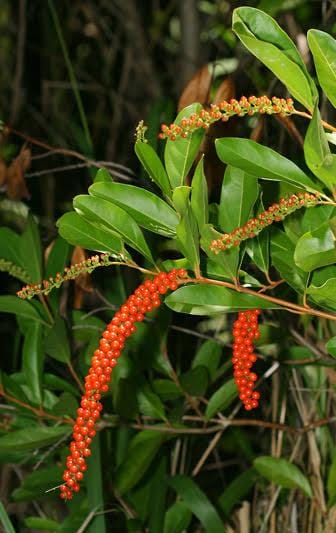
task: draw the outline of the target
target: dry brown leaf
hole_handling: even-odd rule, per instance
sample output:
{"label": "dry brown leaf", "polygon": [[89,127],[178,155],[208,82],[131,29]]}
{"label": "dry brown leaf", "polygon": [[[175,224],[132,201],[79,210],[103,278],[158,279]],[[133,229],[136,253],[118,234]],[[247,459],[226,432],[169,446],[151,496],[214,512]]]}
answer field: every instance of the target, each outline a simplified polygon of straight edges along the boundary
{"label": "dry brown leaf", "polygon": [[232,77],[226,77],[222,82],[218,88],[216,92],[216,94],[213,101],[214,104],[218,104],[224,100],[228,101],[235,97],[235,85]]}
{"label": "dry brown leaf", "polygon": [[[83,300],[84,293],[92,292],[93,288],[90,274],[83,272],[74,281],[74,296],[73,307],[76,309],[81,309]],[[86,255],[84,250],[81,246],[76,246],[73,251],[71,259],[71,265],[79,263],[86,259]]]}
{"label": "dry brown leaf", "polygon": [[23,147],[20,152],[18,156],[13,160],[8,168],[7,173],[7,195],[10,199],[19,200],[23,198],[30,199],[30,194],[28,190],[24,176],[25,171],[30,167],[31,161],[31,152],[29,148]]}
{"label": "dry brown leaf", "polygon": [[212,82],[212,75],[209,69],[208,64],[206,64],[198,70],[191,80],[187,84],[183,90],[178,103],[178,111],[191,104],[198,102],[204,105],[209,104],[210,91]]}

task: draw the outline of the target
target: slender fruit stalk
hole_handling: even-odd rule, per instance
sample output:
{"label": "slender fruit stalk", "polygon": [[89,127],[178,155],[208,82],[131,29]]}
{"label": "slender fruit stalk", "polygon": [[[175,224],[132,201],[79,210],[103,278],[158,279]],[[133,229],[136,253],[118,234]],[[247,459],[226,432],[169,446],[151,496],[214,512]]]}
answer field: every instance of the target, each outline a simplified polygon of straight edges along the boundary
{"label": "slender fruit stalk", "polygon": [[93,355],[89,372],[85,379],[85,391],[77,412],[77,418],[73,430],[73,439],[70,445],[70,453],[66,461],[66,468],[63,475],[63,483],[60,488],[60,498],[67,500],[71,499],[74,493],[80,491],[80,484],[87,469],[86,458],[91,455],[90,445],[96,433],[96,425],[102,411],[101,394],[108,391],[112,370],[116,365],[124,347],[125,340],[136,331],[135,322],[142,322],[146,313],[161,305],[160,296],[165,294],[169,290],[176,290],[186,275],[185,269],[174,269],[167,273],[161,272],[152,280],[147,280],[138,287],[116,313],[102,335],[98,348]]}
{"label": "slender fruit stalk", "polygon": [[240,312],[237,319],[234,324],[233,331],[234,342],[233,347],[233,354],[232,361],[234,368],[234,378],[239,392],[239,396],[246,410],[251,410],[258,407],[260,395],[259,392],[253,390],[258,375],[251,371],[253,365],[256,361],[257,357],[254,352],[253,340],[260,337],[260,332],[258,326],[258,317],[261,311],[257,309],[255,310]]}

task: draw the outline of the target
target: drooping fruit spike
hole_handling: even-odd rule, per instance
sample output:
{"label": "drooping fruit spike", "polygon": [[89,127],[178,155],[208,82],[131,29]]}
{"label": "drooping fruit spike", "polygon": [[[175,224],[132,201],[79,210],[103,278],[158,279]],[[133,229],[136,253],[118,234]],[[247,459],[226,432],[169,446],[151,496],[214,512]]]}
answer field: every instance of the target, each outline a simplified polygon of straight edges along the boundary
{"label": "drooping fruit spike", "polygon": [[102,411],[101,395],[107,392],[113,368],[115,367],[124,347],[127,338],[136,331],[135,323],[144,320],[144,314],[161,305],[160,296],[165,294],[169,290],[176,290],[186,275],[185,269],[174,269],[167,273],[161,272],[152,280],[147,280],[140,285],[115,314],[103,333],[98,347],[94,352],[88,374],[85,379],[85,391],[82,397],[77,413],[77,418],[73,428],[73,439],[70,445],[70,453],[66,461],[66,468],[63,474],[63,483],[60,488],[60,497],[65,500],[71,499],[74,493],[80,491],[80,484],[87,469],[86,459],[91,455],[90,445],[96,434],[96,426]]}
{"label": "drooping fruit spike", "polygon": [[245,409],[249,411],[258,407],[259,403],[260,393],[254,390],[254,386],[258,376],[251,370],[258,357],[254,354],[254,346],[253,341],[261,336],[258,326],[258,317],[260,314],[260,309],[255,310],[240,312],[237,319],[234,324],[233,329],[233,337],[234,337],[232,362],[234,369],[234,377],[239,393],[239,397],[244,405]]}

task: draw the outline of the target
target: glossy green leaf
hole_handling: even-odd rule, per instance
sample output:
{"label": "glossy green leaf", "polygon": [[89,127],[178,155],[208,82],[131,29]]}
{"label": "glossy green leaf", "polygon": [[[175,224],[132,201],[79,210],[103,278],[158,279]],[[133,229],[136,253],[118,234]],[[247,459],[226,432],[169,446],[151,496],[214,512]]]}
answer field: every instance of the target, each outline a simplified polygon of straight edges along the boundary
{"label": "glossy green leaf", "polygon": [[271,258],[272,264],[279,273],[281,278],[285,280],[289,285],[297,291],[303,293],[305,290],[308,278],[308,274],[295,265],[294,258],[295,247],[293,243],[290,239],[287,234],[277,229],[273,230],[271,236]]}
{"label": "glossy green leaf", "polygon": [[184,533],[189,526],[192,517],[192,513],[187,505],[181,501],[175,503],[166,511],[164,521],[164,528],[163,533]]}
{"label": "glossy green leaf", "polygon": [[[120,255],[124,255],[123,243],[119,236],[99,226],[93,224],[89,222],[75,212],[70,212],[64,214],[57,222],[60,235],[71,244],[78,245],[90,250]],[[107,185],[104,183],[99,183],[96,185]]]}
{"label": "glossy green leaf", "polygon": [[258,197],[258,183],[256,177],[248,174],[243,170],[228,165],[225,172],[221,192],[220,202],[219,206],[218,223],[222,231],[228,233],[245,224],[251,215],[252,209]]}
{"label": "glossy green leaf", "polygon": [[37,224],[33,216],[29,213],[27,220],[26,226],[24,231],[20,237],[19,246],[22,263],[23,263],[33,283],[40,283],[42,278],[42,252],[40,238]]}
{"label": "glossy green leaf", "polygon": [[116,477],[114,485],[117,491],[121,494],[123,494],[132,488],[142,477],[149,467],[160,448],[166,437],[166,436],[157,431],[148,431],[140,431],[131,441],[127,451],[126,458],[120,466],[116,473]]}
{"label": "glossy green leaf", "polygon": [[21,486],[12,493],[12,496],[15,501],[25,501],[34,499],[45,495],[45,491],[57,485],[62,474],[62,470],[60,466],[50,466],[43,468],[41,468],[26,475],[22,482]]}
{"label": "glossy green leaf", "polygon": [[[170,183],[173,189],[184,184],[185,177],[186,177],[198,152],[199,148],[204,136],[204,130],[198,129],[186,138],[179,138],[175,140],[168,139],[166,143],[164,155],[165,164]],[[197,113],[203,108],[200,103],[194,103],[183,109],[178,115],[175,121],[175,124],[179,124],[182,119],[189,118],[192,114]]]}
{"label": "glossy green leaf", "polygon": [[307,130],[304,142],[304,154],[307,165],[314,174],[332,191],[335,189],[336,181],[336,155],[331,153],[325,131],[321,123],[321,117],[318,107],[316,106]]}
{"label": "glossy green leaf", "polygon": [[182,389],[192,396],[203,396],[205,393],[208,385],[209,379],[209,375],[207,369],[203,366],[199,365],[185,373],[180,376],[179,381]]}
{"label": "glossy green leaf", "polygon": [[312,492],[310,484],[307,478],[297,466],[284,459],[267,456],[262,456],[254,459],[254,468],[264,477],[275,484],[285,488],[299,488],[304,492],[306,496],[312,498]]}
{"label": "glossy green leaf", "polygon": [[303,104],[308,110],[312,111],[314,106],[314,101],[317,97],[317,90],[307,71],[303,61],[298,51],[293,42],[272,17],[258,9],[247,7],[241,7],[234,10],[232,18],[232,26],[233,30],[248,50],[253,54],[274,73],[274,75],[284,83],[293,97]]}
{"label": "glossy green leaf", "polygon": [[316,229],[306,233],[298,240],[295,250],[294,257],[295,262],[298,267],[307,272],[311,271],[317,268],[331,264],[336,263],[336,241],[335,236],[330,226],[329,222],[325,222]]}
{"label": "glossy green leaf", "polygon": [[37,310],[35,306],[31,303],[27,301],[19,299],[18,297],[10,295],[6,295],[4,296],[0,296],[0,312],[12,313],[19,316],[38,322],[45,323],[43,324],[49,325],[44,319],[42,315]]}
{"label": "glossy green leaf", "polygon": [[178,224],[179,220],[177,213],[165,202],[156,195],[144,189],[131,185],[116,183],[98,183],[92,185],[89,189],[90,194],[109,201],[119,206],[129,213],[139,225],[153,232],[164,236],[171,237],[175,236],[176,225]]}
{"label": "glossy green leaf", "polygon": [[158,395],[164,401],[175,399],[181,397],[183,394],[180,387],[171,380],[167,379],[155,379],[152,383],[153,389]]}
{"label": "glossy green leaf", "polygon": [[218,274],[227,279],[235,280],[236,278],[238,263],[238,257],[239,253],[236,248],[224,251],[218,254],[214,254],[210,249],[211,244],[214,239],[219,239],[222,234],[214,229],[213,224],[206,224],[202,230],[200,242],[202,248],[208,256],[210,261],[214,264]]}
{"label": "glossy green leaf", "polygon": [[336,357],[336,337],[332,337],[334,338],[329,339],[325,346],[327,350],[328,353],[334,357]]}
{"label": "glossy green leaf", "polygon": [[185,504],[198,519],[204,528],[204,532],[211,533],[224,531],[224,525],[215,508],[205,494],[191,478],[184,475],[178,475],[168,480],[169,485],[175,490]]}
{"label": "glossy green leaf", "polygon": [[308,42],[309,47],[313,55],[315,67],[320,85],[330,102],[336,107],[336,40],[329,34],[317,29],[310,29],[307,34]]}
{"label": "glossy green leaf", "polygon": [[241,138],[228,138],[216,139],[216,148],[219,159],[224,162],[240,169],[256,177],[268,180],[281,181],[288,183],[294,187],[312,192],[320,192],[320,187],[313,182],[297,165],[277,152],[266,146],[259,144],[252,140]]}
{"label": "glossy green leaf", "polygon": [[211,396],[207,405],[205,414],[207,419],[211,419],[216,413],[221,411],[225,409],[234,401],[238,394],[236,384],[233,378],[225,383]]}
{"label": "glossy green leaf", "polygon": [[194,272],[197,273],[199,269],[200,256],[199,253],[199,238],[196,218],[193,213],[190,206],[188,205],[185,212],[181,217],[180,221],[176,227],[176,231],[179,247],[191,266]]}
{"label": "glossy green leaf", "polygon": [[258,476],[254,468],[249,468],[233,479],[233,480],[225,489],[220,496],[218,500],[218,504],[224,512],[226,516],[230,515],[234,507],[244,499],[252,489],[255,484]]}
{"label": "glossy green leaf", "polygon": [[182,287],[169,295],[165,300],[166,305],[175,311],[196,315],[209,315],[218,313],[233,312],[258,308],[271,309],[280,307],[256,295],[244,294],[221,286],[207,285],[197,285],[195,286],[188,286]]}
{"label": "glossy green leaf", "polygon": [[48,355],[57,360],[64,363],[68,363],[71,358],[71,353],[65,323],[63,319],[58,316],[55,320],[53,327],[47,332],[44,343],[45,350]]}
{"label": "glossy green leaf", "polygon": [[336,310],[336,277],[334,277],[329,279],[321,285],[315,285],[314,279],[305,292],[317,303],[323,307],[325,306],[329,309]]}
{"label": "glossy green leaf", "polygon": [[[103,510],[104,506],[103,474],[105,468],[105,464],[103,468],[101,449],[101,434],[99,433],[95,437],[91,445],[92,453],[88,460],[88,471],[86,474],[86,480],[89,508],[92,509]],[[93,533],[106,533],[105,513],[97,513],[91,520],[89,531]]]}
{"label": "glossy green leaf", "polygon": [[189,201],[191,189],[191,187],[183,185],[183,186],[176,187],[173,192],[172,198],[175,210],[180,214],[178,215],[183,215],[186,211],[189,205]]}
{"label": "glossy green leaf", "polygon": [[102,168],[97,171],[97,172],[94,179],[94,183],[102,182],[106,182],[109,183],[112,181],[112,177],[109,171],[105,168]]}
{"label": "glossy green leaf", "polygon": [[204,173],[204,161],[203,156],[197,166],[194,173],[192,181],[191,208],[196,218],[199,230],[201,232],[204,225],[208,223],[208,187],[206,179]]}
{"label": "glossy green leaf", "polygon": [[14,449],[17,451],[28,451],[43,447],[54,443],[68,433],[70,436],[71,430],[70,426],[46,427],[33,426],[10,432],[0,438],[0,452],[10,451]]}
{"label": "glossy green leaf", "polygon": [[[250,257],[254,263],[263,273],[268,274],[269,269],[270,247],[270,239],[268,227],[264,229],[264,230],[255,237],[249,240],[247,244],[247,252]],[[260,201],[259,206],[257,213],[260,213],[264,211],[264,207],[262,201]]]}
{"label": "glossy green leaf", "polygon": [[92,196],[86,195],[79,195],[74,198],[73,203],[74,208],[78,214],[82,216],[89,222],[97,223],[107,229],[110,229],[116,233],[130,246],[135,249],[152,262],[154,262],[149,248],[141,230],[138,225],[130,215],[123,209],[106,200]]}
{"label": "glossy green leaf", "polygon": [[116,413],[120,415],[123,419],[130,419],[136,416],[139,410],[138,406],[138,402],[136,396],[136,389],[134,381],[126,377],[121,377],[118,381],[116,387],[114,398],[114,405]]}
{"label": "glossy green leaf", "polygon": [[41,405],[43,397],[42,384],[42,374],[43,370],[44,354],[42,342],[42,334],[43,332],[41,323],[36,321],[31,323],[26,333],[23,345],[23,353],[22,351],[23,365],[22,367],[31,395],[32,402],[37,405]]}
{"label": "glossy green leaf", "polygon": [[327,221],[336,215],[336,209],[334,206],[326,205],[318,205],[313,208],[306,209],[301,220],[301,230],[305,233],[314,230]]}
{"label": "glossy green leaf", "polygon": [[222,346],[215,341],[211,340],[206,340],[201,346],[197,352],[193,360],[192,364],[192,368],[196,368],[199,366],[204,366],[208,371],[211,380],[215,379],[216,372],[221,358],[222,352]]}
{"label": "glossy green leaf", "polygon": [[144,168],[150,177],[166,196],[171,197],[172,192],[169,181],[168,176],[162,163],[159,157],[155,151],[150,144],[139,141],[135,142],[135,151],[138,158]]}

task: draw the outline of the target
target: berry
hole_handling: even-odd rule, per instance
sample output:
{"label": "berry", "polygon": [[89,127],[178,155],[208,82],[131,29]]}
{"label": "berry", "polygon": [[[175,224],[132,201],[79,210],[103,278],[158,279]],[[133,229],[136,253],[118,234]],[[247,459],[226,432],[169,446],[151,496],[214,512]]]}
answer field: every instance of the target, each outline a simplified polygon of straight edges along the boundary
{"label": "berry", "polygon": [[258,317],[261,311],[258,309],[255,310],[240,312],[237,319],[234,324],[233,329],[233,337],[234,337],[232,362],[234,369],[233,373],[236,385],[238,389],[239,397],[243,403],[246,410],[249,411],[258,407],[260,397],[260,393],[254,390],[254,385],[257,379],[257,374],[251,371],[252,365],[256,362],[257,358],[254,353],[253,340],[260,337],[260,333],[258,327]]}
{"label": "berry", "polygon": [[187,274],[185,269],[174,269],[167,273],[161,272],[152,280],[147,280],[139,286],[115,314],[103,333],[99,343],[99,348],[95,350],[91,362],[91,366],[85,380],[85,392],[81,399],[80,406],[77,411],[77,418],[73,428],[73,439],[70,445],[70,453],[66,461],[66,468],[63,475],[63,483],[60,488],[60,497],[65,500],[71,500],[74,493],[80,491],[80,486],[78,482],[82,480],[87,469],[86,459],[91,455],[90,445],[96,433],[96,424],[101,415],[103,407],[100,401],[102,393],[108,392],[108,385],[112,372],[123,349],[125,340],[137,330],[133,322],[142,322],[145,314],[161,304],[160,296],[164,294],[169,290],[176,290]]}

